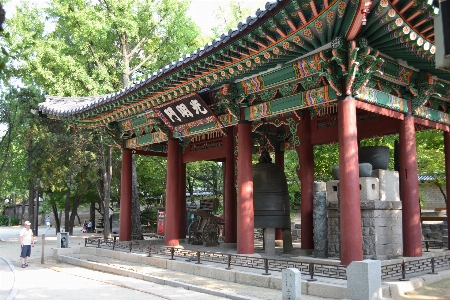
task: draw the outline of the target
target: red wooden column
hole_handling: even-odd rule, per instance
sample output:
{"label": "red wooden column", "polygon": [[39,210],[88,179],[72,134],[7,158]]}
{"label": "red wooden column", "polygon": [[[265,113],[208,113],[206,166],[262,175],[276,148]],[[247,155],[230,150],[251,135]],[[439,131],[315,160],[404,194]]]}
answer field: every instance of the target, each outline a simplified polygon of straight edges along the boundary
{"label": "red wooden column", "polygon": [[229,126],[226,138],[225,136],[226,146],[226,154],[224,174],[224,215],[225,223],[224,227],[225,237],[225,243],[237,243],[237,207],[235,181],[235,168],[234,145],[234,128]]}
{"label": "red wooden column", "polygon": [[[284,151],[282,151],[280,150],[281,144],[277,143],[275,151],[275,164],[279,166],[284,169]],[[282,240],[282,229],[280,228],[276,228],[275,231],[275,240]]]}
{"label": "red wooden column", "polygon": [[131,222],[132,200],[132,150],[124,148],[122,150],[122,162],[121,185],[120,212],[119,237],[121,241],[131,241]]}
{"label": "red wooden column", "polygon": [[298,156],[299,156],[301,189],[301,249],[314,249],[313,232],[313,193],[314,171],[314,163],[313,146],[311,143],[311,120],[309,111],[304,110],[303,115],[300,121],[300,130],[299,134],[300,140],[300,144]]}
{"label": "red wooden column", "polygon": [[363,261],[362,236],[359,177],[358,150],[357,135],[356,110],[355,100],[350,96],[338,98],[338,129],[339,151],[339,174],[340,180],[339,184],[340,200],[340,209],[341,261],[342,265],[348,265],[353,261]]}
{"label": "red wooden column", "polygon": [[[450,132],[444,132],[444,142],[445,160],[445,164],[446,186],[446,196],[447,194],[446,201],[447,221],[447,225],[450,233],[450,216],[449,212],[450,206],[450,199],[449,201],[450,195]],[[447,248],[450,249],[450,244],[448,244]]]}
{"label": "red wooden column", "polygon": [[178,218],[179,228],[178,233],[179,231],[178,237],[184,239],[186,238],[186,228],[187,224],[186,215],[186,165],[183,161],[183,156],[181,153],[179,156],[179,187],[178,192],[179,190],[178,202],[177,207],[178,205]]}
{"label": "red wooden column", "polygon": [[252,129],[251,122],[243,120],[238,122],[238,203],[237,234],[237,254],[254,254],[254,219],[253,196],[252,160]]}
{"label": "red wooden column", "polygon": [[178,210],[179,182],[179,140],[176,138],[169,138],[168,142],[167,165],[167,173],[166,196],[166,202],[165,233],[165,246],[178,246],[179,242],[178,238],[179,234],[179,219],[178,221],[179,214]]}
{"label": "red wooden column", "polygon": [[417,257],[422,256],[422,239],[420,213],[419,193],[418,186],[418,175],[416,153],[415,130],[413,115],[409,113],[400,121],[399,136],[400,160],[400,169],[399,174],[401,187],[400,187],[402,206],[402,219],[403,241],[403,256],[408,257]]}

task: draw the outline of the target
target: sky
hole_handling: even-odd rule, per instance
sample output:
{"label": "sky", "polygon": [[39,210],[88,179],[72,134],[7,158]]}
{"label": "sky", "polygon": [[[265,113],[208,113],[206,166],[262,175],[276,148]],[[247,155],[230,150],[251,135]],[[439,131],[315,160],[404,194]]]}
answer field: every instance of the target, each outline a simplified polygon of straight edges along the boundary
{"label": "sky", "polygon": [[[210,35],[213,33],[209,30],[218,24],[219,20],[214,17],[214,11],[221,5],[225,5],[231,1],[229,0],[191,0],[191,7],[187,13],[196,23],[202,30],[205,35]],[[259,8],[264,7],[265,3],[270,0],[235,0],[235,2],[239,2],[248,7],[252,10],[253,14]],[[5,5],[5,9],[8,17],[12,15],[12,9],[20,3],[20,0],[11,0]],[[28,0],[29,2],[34,3],[40,6],[45,6],[47,1],[48,0]]]}
{"label": "sky", "polygon": [[[230,0],[192,0],[190,9],[187,14],[191,17],[202,30],[204,34],[210,35],[211,33],[210,29],[217,25],[220,20],[217,20],[214,15],[214,11],[217,10],[219,5],[226,5]],[[240,4],[241,3],[252,9],[253,14],[260,8],[264,7],[265,3],[270,0],[240,0]]]}

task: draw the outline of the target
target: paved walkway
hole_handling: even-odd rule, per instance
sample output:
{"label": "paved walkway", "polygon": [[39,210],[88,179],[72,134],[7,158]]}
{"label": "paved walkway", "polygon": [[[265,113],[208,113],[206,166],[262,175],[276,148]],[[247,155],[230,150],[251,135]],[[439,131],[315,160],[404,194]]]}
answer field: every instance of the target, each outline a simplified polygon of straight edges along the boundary
{"label": "paved walkway", "polygon": [[[198,299],[281,299],[281,289],[266,288],[243,284],[238,282],[229,282],[180,272],[184,270],[170,270],[121,259],[103,256],[83,254],[71,254],[70,258],[85,262],[84,268],[74,265],[54,261],[51,255],[56,244],[56,235],[50,230],[46,235],[45,243],[43,248],[41,237],[37,238],[36,247],[32,249],[32,255],[29,261],[30,267],[23,269],[18,256],[20,250],[18,238],[20,227],[10,228],[0,227],[0,299],[49,298],[79,299],[84,297],[103,296],[113,299],[175,299],[184,299],[191,297]],[[449,299],[446,295],[450,295],[450,286],[441,285],[436,293],[436,297],[429,297],[428,291],[421,295],[420,290],[406,295],[399,295],[398,299]],[[84,246],[84,237],[89,235],[76,232],[70,239],[71,247]],[[403,284],[418,288],[425,283],[427,286],[431,283],[421,279],[403,283],[395,282],[401,291]],[[450,271],[439,272],[434,278],[450,278]],[[336,284],[336,291],[341,290],[339,286],[346,285],[346,281],[340,280],[336,283],[331,280],[329,284]],[[310,300],[323,299],[330,299],[302,294],[302,299]],[[264,270],[246,269],[235,271],[260,273]],[[194,266],[195,262],[185,262],[180,258],[176,259],[182,263]],[[44,264],[41,264],[42,250],[44,254]],[[332,298],[341,298],[337,292]],[[221,264],[217,268],[224,269],[225,265]],[[219,251],[208,248],[207,251]],[[168,257],[161,258],[167,262]],[[46,230],[40,229],[42,233]],[[117,272],[118,270],[127,272]]]}

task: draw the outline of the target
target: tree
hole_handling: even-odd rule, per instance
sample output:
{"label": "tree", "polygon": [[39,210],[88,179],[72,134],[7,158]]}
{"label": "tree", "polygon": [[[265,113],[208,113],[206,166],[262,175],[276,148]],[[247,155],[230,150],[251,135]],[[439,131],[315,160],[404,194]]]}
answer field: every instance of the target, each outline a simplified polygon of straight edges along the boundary
{"label": "tree", "polygon": [[[14,17],[8,24],[12,34],[9,40],[10,53],[15,57],[16,75],[37,85],[49,94],[63,96],[96,95],[114,92],[129,85],[131,81],[140,79],[198,47],[198,27],[185,14],[188,7],[188,1],[166,0],[145,1],[129,0],[116,1],[108,0],[100,0],[96,2],[85,0],[53,0],[45,10],[40,11],[23,3]],[[139,207],[135,166],[133,172],[133,214],[137,216],[132,223],[132,231],[140,236]],[[49,20],[54,27],[51,28],[41,20]],[[104,185],[106,194],[107,185]]]}

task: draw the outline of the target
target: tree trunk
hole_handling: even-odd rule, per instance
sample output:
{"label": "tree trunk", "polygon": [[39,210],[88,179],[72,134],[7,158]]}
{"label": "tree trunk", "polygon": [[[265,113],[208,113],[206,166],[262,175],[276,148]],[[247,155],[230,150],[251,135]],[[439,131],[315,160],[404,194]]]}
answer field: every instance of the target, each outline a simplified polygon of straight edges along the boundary
{"label": "tree trunk", "polygon": [[90,220],[92,224],[91,230],[94,231],[95,227],[95,210],[96,212],[95,206],[95,202],[91,202],[90,209]]}
{"label": "tree trunk", "polygon": [[142,240],[143,239],[140,218],[140,206],[138,190],[137,178],[136,163],[134,155],[132,157],[132,211],[131,216],[132,235],[132,239],[138,239]]}
{"label": "tree trunk", "polygon": [[438,187],[444,199],[445,204],[447,202],[447,198],[445,193],[440,183],[436,180],[434,182]]}
{"label": "tree trunk", "polygon": [[56,231],[57,233],[60,232],[60,220],[61,222],[59,215],[58,217],[58,213],[57,208],[55,203],[52,203],[52,210],[54,215],[55,221]]}
{"label": "tree trunk", "polygon": [[80,227],[82,223],[81,224],[81,220],[77,212],[76,216],[78,221],[78,223]]}
{"label": "tree trunk", "polygon": [[72,206],[72,210],[71,212],[69,226],[70,226],[68,231],[69,233],[69,235],[73,235],[73,230],[75,218],[76,215],[77,217],[77,209],[81,200],[81,197],[77,194],[74,198],[74,202]]}
{"label": "tree trunk", "polygon": [[68,185],[66,193],[65,209],[64,212],[65,216],[64,225],[65,232],[68,232],[70,229],[70,215],[69,217],[70,209],[70,197],[71,189]]}

